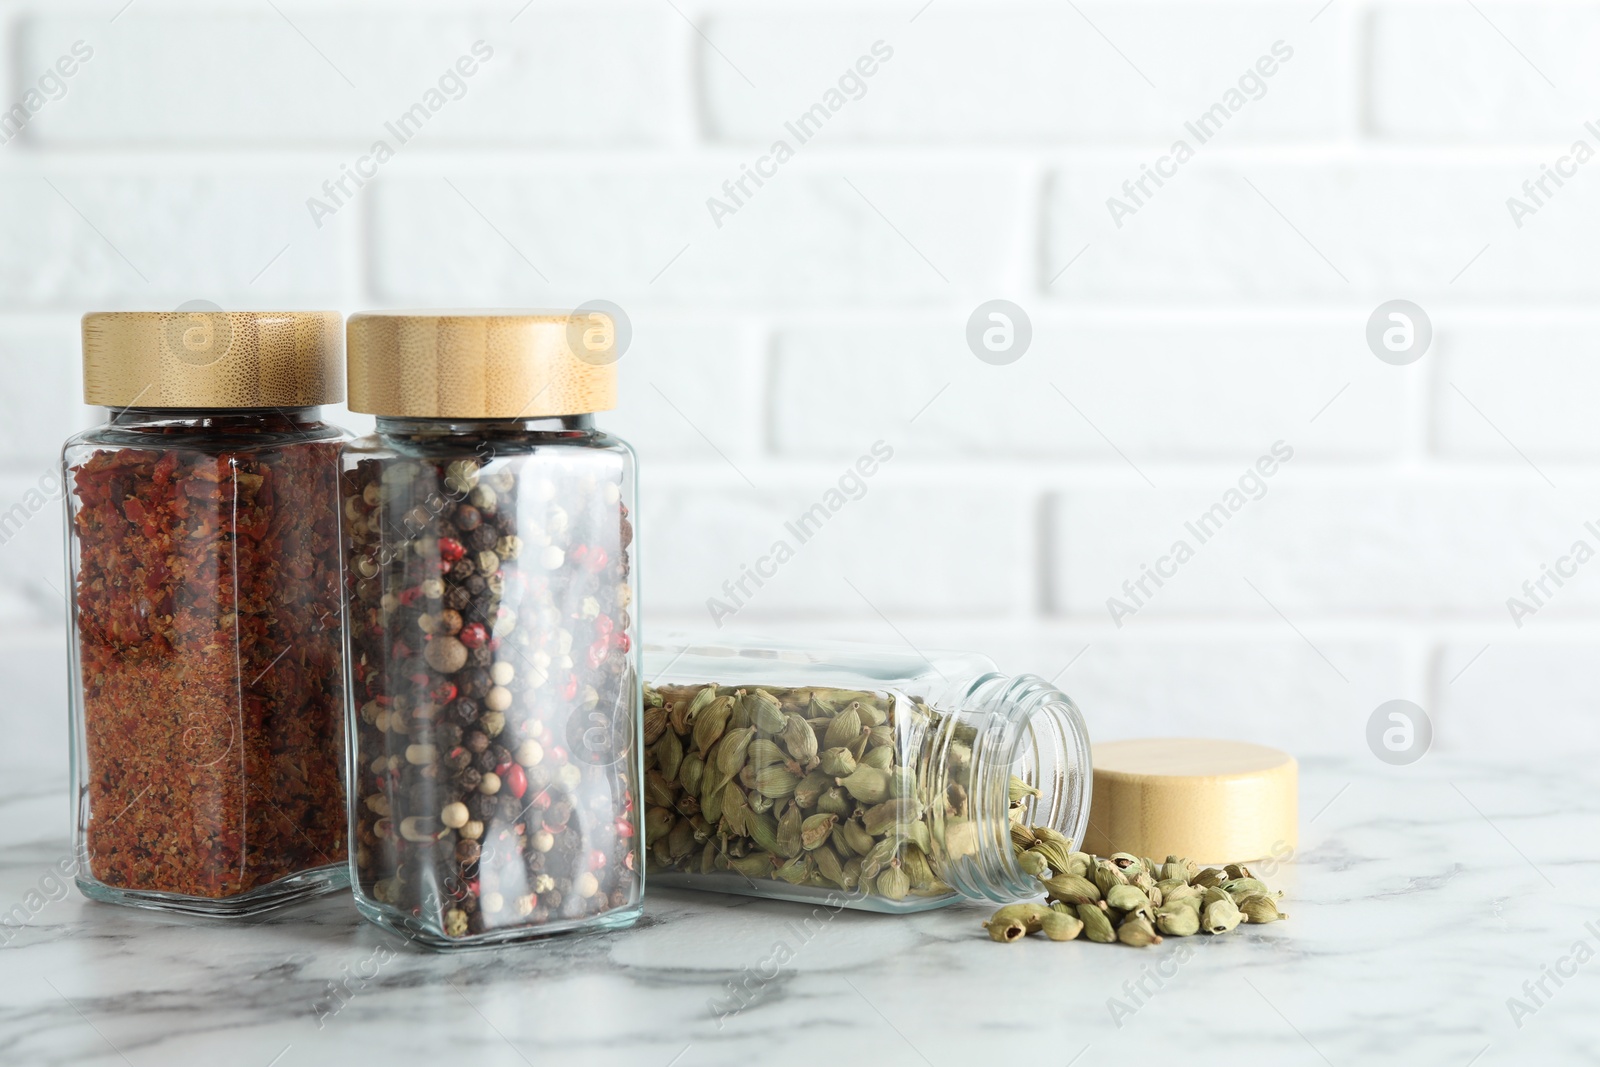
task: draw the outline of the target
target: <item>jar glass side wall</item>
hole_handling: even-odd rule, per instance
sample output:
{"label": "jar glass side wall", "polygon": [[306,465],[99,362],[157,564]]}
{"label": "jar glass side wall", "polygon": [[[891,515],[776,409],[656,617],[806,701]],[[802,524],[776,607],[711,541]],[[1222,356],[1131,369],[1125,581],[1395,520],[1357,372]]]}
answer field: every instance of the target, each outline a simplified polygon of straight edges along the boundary
{"label": "jar glass side wall", "polygon": [[641,913],[638,721],[640,707],[633,557],[634,460],[621,441],[581,428],[559,431],[383,419],[379,432],[346,448],[343,477],[349,683],[352,874],[358,907],[370,920],[437,947],[499,943],[584,927],[628,925]]}
{"label": "jar glass side wall", "polygon": [[964,897],[1005,901],[1037,895],[1036,884],[1018,869],[1010,844],[1009,783],[1014,776],[1039,789],[1017,813],[1023,818],[1080,837],[1088,803],[1088,748],[1082,722],[1070,700],[1039,679],[1002,677],[985,657],[964,654],[916,655],[857,646],[734,642],[697,646],[669,645],[647,650],[645,819],[649,866],[656,884],[755,895],[890,913],[921,911]]}
{"label": "jar glass side wall", "polygon": [[337,516],[337,450],[344,435],[307,409],[278,413],[120,413],[115,423],[75,437],[63,449],[70,609],[73,812],[80,889],[93,899],[206,914],[248,914],[343,885],[347,881]]}

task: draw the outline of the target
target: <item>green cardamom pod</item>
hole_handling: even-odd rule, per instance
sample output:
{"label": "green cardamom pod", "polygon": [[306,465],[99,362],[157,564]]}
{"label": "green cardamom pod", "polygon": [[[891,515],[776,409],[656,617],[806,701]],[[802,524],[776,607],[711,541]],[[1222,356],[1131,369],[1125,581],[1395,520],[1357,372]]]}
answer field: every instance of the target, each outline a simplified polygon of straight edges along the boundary
{"label": "green cardamom pod", "polygon": [[721,808],[725,794],[725,789],[730,785],[737,789],[737,783],[728,783],[713,773],[705,775],[700,801],[702,814],[708,821],[719,822],[721,817]]}
{"label": "green cardamom pod", "polygon": [[801,807],[809,810],[819,805],[821,796],[833,785],[833,779],[819,769],[808,772],[794,788],[794,799]]}
{"label": "green cardamom pod", "polygon": [[647,682],[643,687],[643,703],[646,708],[657,709],[663,705],[664,699],[659,690]]}
{"label": "green cardamom pod", "polygon": [[1203,890],[1197,889],[1193,886],[1186,883],[1180,883],[1169,886],[1163,890],[1163,904],[1168,904],[1191,900],[1198,902],[1202,900]]}
{"label": "green cardamom pod", "polygon": [[862,814],[863,825],[866,831],[875,837],[891,831],[901,831],[920,815],[919,804],[912,798],[898,798],[867,808]]}
{"label": "green cardamom pod", "polygon": [[1026,850],[1031,848],[1037,843],[1037,839],[1032,830],[1024,825],[1014,823],[1009,826],[1010,839],[1014,850]]}
{"label": "green cardamom pod", "polygon": [[763,689],[756,689],[746,695],[750,709],[751,721],[761,736],[770,736],[779,734],[786,727],[786,717],[782,709],[781,703],[775,696]]}
{"label": "green cardamom pod", "polygon": [[790,713],[787,718],[787,723],[780,737],[781,742],[792,758],[808,770],[816,765],[818,751],[818,742],[812,727],[798,714]]}
{"label": "green cardamom pod", "polygon": [[1122,911],[1135,911],[1149,907],[1149,901],[1146,895],[1139,888],[1131,885],[1112,885],[1105,894],[1106,903],[1112,908]]}
{"label": "green cardamom pod", "polygon": [[1232,902],[1232,897],[1219,887],[1207,887],[1201,894],[1203,906],[1208,906],[1213,903],[1222,902]]}
{"label": "green cardamom pod", "polygon": [[1191,884],[1199,888],[1204,889],[1222,885],[1228,879],[1224,872],[1217,868],[1207,868],[1195,874],[1190,880]]}
{"label": "green cardamom pod", "polygon": [[1008,803],[1013,806],[1022,803],[1026,798],[1042,796],[1042,792],[1022,779],[1014,775],[1009,777],[1008,786]]}
{"label": "green cardamom pod", "polygon": [[1016,921],[1021,923],[1029,933],[1036,932],[1041,929],[1043,920],[1051,911],[1049,907],[1035,901],[1027,901],[1004,906],[996,911],[991,917],[988,923]]}
{"label": "green cardamom pod", "polygon": [[1184,864],[1180,861],[1169,861],[1162,864],[1159,872],[1161,881],[1175,880],[1187,883],[1189,875]]}
{"label": "green cardamom pod", "polygon": [[811,853],[814,862],[819,873],[825,878],[842,888],[848,888],[845,884],[846,878],[841,864],[835,853],[824,844]]}
{"label": "green cardamom pod", "polygon": [[788,883],[798,885],[805,881],[809,874],[809,867],[804,859],[795,859],[779,867],[773,872],[773,876]]}
{"label": "green cardamom pod", "polygon": [[843,816],[849,815],[854,807],[854,803],[840,786],[829,786],[819,797],[815,806],[818,811]]}
{"label": "green cardamom pod", "polygon": [[870,748],[858,761],[860,764],[882,770],[888,770],[894,766],[895,751],[889,747]]}
{"label": "green cardamom pod", "polygon": [[904,766],[897,766],[890,771],[890,788],[891,796],[902,797],[912,797],[916,794],[917,784],[916,775],[912,768]]}
{"label": "green cardamom pod", "polygon": [[1081,877],[1068,874],[1062,874],[1041,881],[1051,900],[1059,900],[1073,905],[1084,904],[1094,904],[1102,898],[1102,893],[1095,884]]}
{"label": "green cardamom pod", "polygon": [[995,915],[983,925],[993,941],[1007,943],[1023,940],[1028,935],[1028,929],[1025,923],[1016,918],[1000,919],[998,911]]}
{"label": "green cardamom pod", "polygon": [[680,764],[677,780],[687,794],[695,796],[699,796],[704,767],[704,759],[698,755],[693,753],[687,753]]}
{"label": "green cardamom pod", "polygon": [[823,740],[823,748],[841,748],[855,740],[861,730],[861,722],[855,704],[840,712],[828,723]]}
{"label": "green cardamom pod", "polygon": [[856,768],[856,761],[847,748],[839,747],[825,749],[821,752],[819,767],[823,773],[839,778],[848,777]]}
{"label": "green cardamom pod", "polygon": [[807,850],[814,850],[825,843],[837,823],[837,816],[832,814],[817,814],[803,819],[801,834],[802,847]]}
{"label": "green cardamom pod", "polygon": [[1050,826],[1036,825],[1030,829],[1037,842],[1055,845],[1061,849],[1064,854],[1072,854],[1073,840]]}
{"label": "green cardamom pod", "polygon": [[1076,909],[1078,917],[1084,924],[1084,935],[1091,941],[1108,944],[1116,942],[1117,934],[1105,912],[1096,904],[1079,904]]}
{"label": "green cardamom pod", "polygon": [[1127,885],[1127,880],[1122,871],[1106,861],[1102,860],[1097,862],[1093,874],[1093,880],[1104,896],[1113,885]]}
{"label": "green cardamom pod", "polygon": [[1276,901],[1270,896],[1263,894],[1248,895],[1238,902],[1237,906],[1248,922],[1254,924],[1263,924],[1286,919],[1287,915],[1279,911]]}
{"label": "green cardamom pod", "polygon": [[745,819],[746,833],[760,850],[775,854],[779,853],[776,821],[770,813],[757,813],[752,811]]}
{"label": "green cardamom pod", "polygon": [[1223,869],[1229,880],[1236,880],[1250,878],[1254,877],[1248,867],[1237,863],[1226,864]]}
{"label": "green cardamom pod", "polygon": [[645,825],[646,841],[651,844],[660,839],[664,838],[671,830],[675,821],[675,817],[669,809],[658,806],[651,806],[646,810]]}
{"label": "green cardamom pod", "polygon": [[776,836],[776,852],[783,857],[790,858],[799,856],[803,850],[801,834],[803,820],[798,808],[791,805],[778,821]]}
{"label": "green cardamom pod", "polygon": [[854,820],[846,820],[840,824],[840,831],[847,841],[852,852],[863,856],[869,853],[877,843],[872,835],[868,834],[860,823]]}
{"label": "green cardamom pod", "polygon": [[787,762],[788,757],[777,743],[767,738],[758,736],[751,741],[747,754],[748,763],[758,768],[777,763],[783,763]]}
{"label": "green cardamom pod", "polygon": [[1206,904],[1202,917],[1202,928],[1212,935],[1232,931],[1243,919],[1242,913],[1229,897]]}
{"label": "green cardamom pod", "polygon": [[886,772],[872,767],[858,766],[851,774],[838,780],[837,784],[846,789],[856,801],[867,804],[878,804],[888,799],[890,792],[890,775]]}
{"label": "green cardamom pod", "polygon": [[894,859],[899,843],[892,838],[887,838],[876,843],[863,858],[861,876],[864,881],[876,879],[883,868]]}
{"label": "green cardamom pod", "polygon": [[1140,858],[1129,853],[1120,852],[1111,854],[1108,861],[1121,870],[1128,873],[1128,868],[1141,866]]}
{"label": "green cardamom pod", "polygon": [[729,783],[723,790],[720,811],[721,817],[720,822],[726,833],[732,836],[746,836],[749,832],[747,828],[750,820],[754,815],[749,806],[744,793],[737,783]]}
{"label": "green cardamom pod", "polygon": [[1179,904],[1157,910],[1155,926],[1163,934],[1174,936],[1190,936],[1198,933],[1200,922],[1198,910]]}
{"label": "green cardamom pod", "polygon": [[756,774],[755,787],[762,794],[774,799],[782,798],[793,794],[800,779],[783,767],[774,765],[763,768]]}
{"label": "green cardamom pod", "polygon": [[1041,928],[1050,941],[1071,941],[1077,938],[1084,929],[1084,922],[1076,916],[1052,911],[1041,920]]}
{"label": "green cardamom pod", "polygon": [[1140,947],[1161,943],[1162,938],[1157,932],[1155,927],[1147,917],[1141,915],[1128,918],[1117,929],[1118,940],[1131,946]]}
{"label": "green cardamom pod", "polygon": [[893,750],[895,739],[894,729],[886,724],[871,727],[869,731],[868,746],[870,750],[882,748]]}
{"label": "green cardamom pod", "polygon": [[871,696],[866,696],[853,704],[853,709],[857,714],[864,727],[873,728],[886,724],[888,720],[887,712]]}
{"label": "green cardamom pod", "polygon": [[918,820],[910,824],[907,828],[907,839],[925,853],[931,853],[931,834],[925,821]]}
{"label": "green cardamom pod", "polygon": [[1036,852],[1030,851],[1017,854],[1017,863],[1024,873],[1036,878],[1043,878],[1049,865],[1044,856]]}
{"label": "green cardamom pod", "polygon": [[693,738],[697,750],[703,755],[722,737],[732,710],[732,699],[728,697],[719,697],[708,704],[694,719]]}
{"label": "green cardamom pod", "polygon": [[732,776],[742,770],[746,763],[747,753],[755,733],[753,726],[726,731],[718,750],[717,764],[720,772]]}
{"label": "green cardamom pod", "polygon": [[668,848],[671,859],[675,861],[686,857],[694,850],[693,829],[688,820],[679,820],[668,834]]}
{"label": "green cardamom pod", "polygon": [[748,856],[730,859],[729,863],[732,868],[748,878],[755,879],[762,879],[770,876],[774,869],[772,857],[763,852],[757,852]]}
{"label": "green cardamom pod", "polygon": [[672,785],[659,770],[651,770],[646,772],[644,786],[644,795],[647,804],[670,808],[673,807],[676,791]]}
{"label": "green cardamom pod", "polygon": [[888,899],[898,901],[903,899],[908,893],[910,888],[909,877],[899,866],[892,866],[880,873],[875,883],[877,892]]}
{"label": "green cardamom pod", "polygon": [[936,880],[930,863],[924,852],[915,845],[907,844],[901,851],[901,869],[906,872],[913,890],[925,889]]}
{"label": "green cardamom pod", "polygon": [[1242,877],[1225,882],[1220,888],[1230,896],[1237,903],[1246,897],[1256,895],[1271,895],[1271,891],[1264,883],[1252,877]]}
{"label": "green cardamom pod", "polygon": [[1082,877],[1091,877],[1094,865],[1093,857],[1083,852],[1074,852],[1069,854],[1067,872]]}
{"label": "green cardamom pod", "polygon": [[643,718],[643,727],[641,738],[644,744],[648,746],[655,744],[666,730],[668,723],[668,714],[662,707],[652,707],[645,711]]}

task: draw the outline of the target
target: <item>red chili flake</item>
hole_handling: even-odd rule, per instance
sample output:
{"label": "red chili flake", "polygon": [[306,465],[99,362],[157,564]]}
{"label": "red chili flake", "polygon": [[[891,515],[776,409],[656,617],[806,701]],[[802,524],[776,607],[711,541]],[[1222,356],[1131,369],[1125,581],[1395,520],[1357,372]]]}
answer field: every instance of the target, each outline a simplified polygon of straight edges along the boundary
{"label": "red chili flake", "polygon": [[562,694],[564,699],[569,700],[573,699],[576,695],[578,687],[578,679],[576,674],[570,674],[563,687]]}
{"label": "red chili flake", "polygon": [[458,695],[458,687],[452,682],[448,680],[442,680],[430,690],[429,697],[435,703],[441,705],[447,704],[456,699]]}
{"label": "red chili flake", "polygon": [[619,631],[613,636],[612,641],[613,647],[623,652],[628,652],[631,647],[631,640],[625,631]]}
{"label": "red chili flake", "polygon": [[597,669],[604,660],[609,649],[609,639],[602,637],[589,646],[587,654],[588,665],[593,669]]}
{"label": "red chili flake", "polygon": [[629,819],[619,817],[614,824],[615,832],[621,837],[628,838],[634,836],[634,827]]}
{"label": "red chili flake", "polygon": [[597,573],[605,567],[608,561],[608,556],[604,548],[596,546],[582,561],[582,565],[592,573]]}
{"label": "red chili flake", "polygon": [[456,538],[444,537],[439,539],[439,554],[442,559],[449,562],[454,562],[463,558],[465,554],[464,546]]}
{"label": "red chili flake", "polygon": [[514,797],[521,798],[525,793],[528,785],[525,769],[519,764],[513,763],[502,777],[505,785]]}
{"label": "red chili flake", "polygon": [[398,599],[401,604],[408,607],[413,606],[423,596],[420,587],[412,587],[400,591],[398,595]]}
{"label": "red chili flake", "polygon": [[610,616],[602,614],[596,617],[593,624],[595,630],[598,635],[602,637],[608,636],[613,632],[615,624]]}
{"label": "red chili flake", "polygon": [[548,808],[552,802],[551,798],[548,791],[542,790],[534,796],[530,802],[531,806],[542,810]]}
{"label": "red chili flake", "polygon": [[488,631],[482,623],[471,623],[464,626],[456,636],[459,641],[469,649],[478,648],[485,644],[488,639]]}
{"label": "red chili flake", "polygon": [[596,849],[589,852],[587,867],[592,871],[602,869],[607,864],[607,857],[604,851]]}
{"label": "red chili flake", "polygon": [[[88,873],[107,886],[215,899],[230,897],[311,869],[341,863],[346,855],[340,638],[322,621],[339,611],[337,442],[308,440],[229,452],[206,451],[185,440],[176,447],[95,450],[72,469],[72,522],[77,550],[74,602],[86,758]],[[227,432],[261,428],[254,417]]]}

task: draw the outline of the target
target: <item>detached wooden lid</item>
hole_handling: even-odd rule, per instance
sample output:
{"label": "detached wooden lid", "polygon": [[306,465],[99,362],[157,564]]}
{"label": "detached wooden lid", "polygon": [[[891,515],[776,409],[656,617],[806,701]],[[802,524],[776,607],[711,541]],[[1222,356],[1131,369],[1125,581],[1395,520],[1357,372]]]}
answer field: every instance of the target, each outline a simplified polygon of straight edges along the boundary
{"label": "detached wooden lid", "polygon": [[581,309],[574,311],[515,311],[369,312],[352,315],[347,322],[348,405],[352,411],[388,417],[437,418],[532,418],[608,411],[616,406],[617,358],[621,353],[614,318],[603,311]]}
{"label": "detached wooden lid", "polygon": [[1093,746],[1093,793],[1084,850],[1101,856],[1120,851],[1160,859],[1173,853],[1203,864],[1253,861],[1296,847],[1298,764],[1290,754],[1265,746],[1229,740],[1154,738],[1101,743]]}

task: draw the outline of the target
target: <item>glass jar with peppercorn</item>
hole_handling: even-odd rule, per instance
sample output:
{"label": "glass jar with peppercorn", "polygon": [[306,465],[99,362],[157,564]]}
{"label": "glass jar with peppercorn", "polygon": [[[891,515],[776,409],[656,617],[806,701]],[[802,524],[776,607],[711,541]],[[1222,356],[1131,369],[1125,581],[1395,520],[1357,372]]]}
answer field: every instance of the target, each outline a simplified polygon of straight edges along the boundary
{"label": "glass jar with peppercorn", "polygon": [[641,912],[638,718],[641,710],[634,605],[637,577],[632,565],[635,459],[627,444],[596,429],[591,413],[615,406],[615,325],[603,314],[528,313],[358,314],[348,324],[350,407],[377,416],[376,433],[345,446],[341,484],[348,642],[352,876],[358,909],[369,919],[434,948],[494,944],[582,928],[629,926]]}
{"label": "glass jar with peppercorn", "polygon": [[95,900],[211,915],[247,915],[346,884],[348,878],[339,589],[338,450],[347,433],[320,420],[319,406],[343,399],[341,316],[333,312],[182,311],[169,313],[93,313],[83,317],[84,399],[110,413],[107,423],[71,438],[64,446],[70,612],[72,777],[78,887]]}
{"label": "glass jar with peppercorn", "polygon": [[1009,903],[1038,896],[1041,857],[1013,847],[1015,839],[1049,839],[1066,850],[1081,844],[1087,824],[1092,782],[1088,735],[1072,699],[1038,676],[1000,674],[991,660],[976,654],[914,652],[825,643],[718,641],[652,646],[645,651],[647,686],[642,730],[647,868],[653,883],[888,913],[917,912],[965,898]]}

